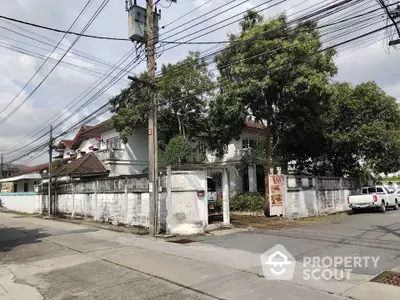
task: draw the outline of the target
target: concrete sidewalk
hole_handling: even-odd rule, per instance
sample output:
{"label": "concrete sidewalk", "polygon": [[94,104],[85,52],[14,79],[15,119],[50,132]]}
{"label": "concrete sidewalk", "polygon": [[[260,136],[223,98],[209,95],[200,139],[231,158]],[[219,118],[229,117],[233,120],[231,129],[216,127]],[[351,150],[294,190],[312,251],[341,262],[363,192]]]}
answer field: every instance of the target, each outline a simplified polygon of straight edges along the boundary
{"label": "concrete sidewalk", "polygon": [[[262,273],[259,255],[241,250],[223,248],[198,242],[181,245],[147,237],[96,229],[79,225],[27,217],[20,217],[10,214],[0,214],[0,222],[9,234],[7,238],[0,237],[1,244],[15,242],[1,259],[0,276],[0,299],[28,299],[44,299],[126,299],[291,299],[353,299],[366,300],[379,298],[387,300],[399,298],[400,288],[368,282],[374,276],[352,274],[350,281],[307,281],[303,279],[301,266],[296,267],[295,277],[290,281],[271,281],[264,278]],[[23,243],[26,238],[30,243]],[[103,288],[100,292],[99,285]]]}

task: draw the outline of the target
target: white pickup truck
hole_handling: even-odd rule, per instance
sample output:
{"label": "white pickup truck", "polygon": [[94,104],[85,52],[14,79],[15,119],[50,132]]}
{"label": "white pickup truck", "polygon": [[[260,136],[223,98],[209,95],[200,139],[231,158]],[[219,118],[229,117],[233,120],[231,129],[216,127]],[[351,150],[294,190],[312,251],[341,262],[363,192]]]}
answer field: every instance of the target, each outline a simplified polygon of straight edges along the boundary
{"label": "white pickup truck", "polygon": [[358,212],[360,210],[364,208],[373,208],[378,209],[382,212],[386,212],[386,208],[390,207],[396,210],[399,210],[398,197],[400,201],[399,195],[393,193],[383,186],[374,186],[370,187],[363,187],[360,195],[356,195],[348,196],[347,199],[349,206],[354,212]]}

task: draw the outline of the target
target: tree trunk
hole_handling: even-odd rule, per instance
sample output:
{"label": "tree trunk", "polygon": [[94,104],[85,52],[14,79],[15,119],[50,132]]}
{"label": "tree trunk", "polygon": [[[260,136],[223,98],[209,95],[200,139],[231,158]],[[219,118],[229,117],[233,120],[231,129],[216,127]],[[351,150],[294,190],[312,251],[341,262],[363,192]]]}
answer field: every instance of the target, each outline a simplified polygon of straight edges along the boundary
{"label": "tree trunk", "polygon": [[265,211],[264,211],[266,216],[270,216],[269,189],[269,178],[271,166],[272,146],[272,138],[270,130],[270,128],[267,128],[266,131],[265,152],[264,173],[265,171]]}

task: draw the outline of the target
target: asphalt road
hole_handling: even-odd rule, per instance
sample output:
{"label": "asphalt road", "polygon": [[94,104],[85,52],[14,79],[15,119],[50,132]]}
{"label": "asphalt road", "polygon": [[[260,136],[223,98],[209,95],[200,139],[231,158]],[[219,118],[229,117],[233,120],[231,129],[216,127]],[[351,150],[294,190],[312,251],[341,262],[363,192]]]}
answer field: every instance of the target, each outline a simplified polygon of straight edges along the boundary
{"label": "asphalt road", "polygon": [[345,256],[352,257],[359,256],[364,257],[369,256],[380,257],[376,269],[371,261],[365,266],[353,268],[354,273],[373,275],[400,265],[400,211],[389,210],[385,213],[371,212],[353,215],[346,215],[342,218],[333,222],[294,229],[243,232],[232,235],[202,238],[202,242],[226,248],[233,248],[261,254],[277,244],[281,244],[299,261],[303,261],[303,257],[326,257]]}

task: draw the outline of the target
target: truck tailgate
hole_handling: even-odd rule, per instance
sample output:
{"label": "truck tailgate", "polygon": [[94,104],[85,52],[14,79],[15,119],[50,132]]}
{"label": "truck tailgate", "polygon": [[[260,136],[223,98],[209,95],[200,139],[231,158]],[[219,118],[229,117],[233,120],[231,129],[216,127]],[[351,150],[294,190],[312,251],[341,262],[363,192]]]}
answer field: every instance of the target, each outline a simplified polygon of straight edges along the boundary
{"label": "truck tailgate", "polygon": [[359,204],[370,203],[374,202],[372,194],[367,194],[363,195],[359,195],[349,196],[349,204]]}

